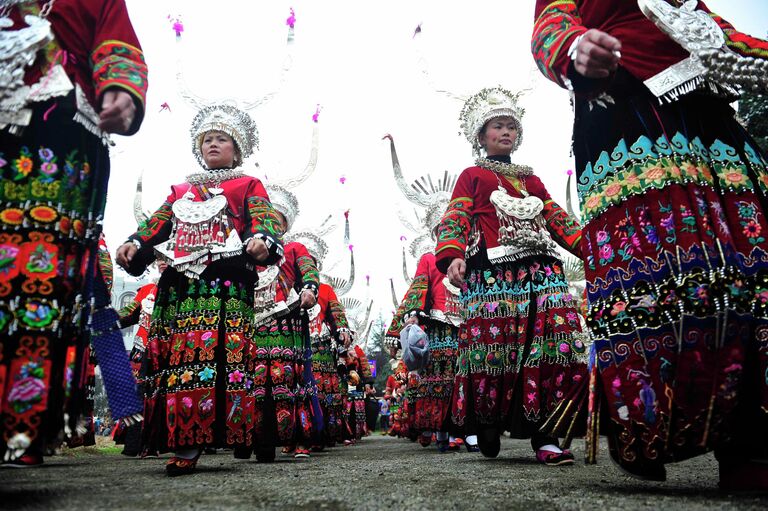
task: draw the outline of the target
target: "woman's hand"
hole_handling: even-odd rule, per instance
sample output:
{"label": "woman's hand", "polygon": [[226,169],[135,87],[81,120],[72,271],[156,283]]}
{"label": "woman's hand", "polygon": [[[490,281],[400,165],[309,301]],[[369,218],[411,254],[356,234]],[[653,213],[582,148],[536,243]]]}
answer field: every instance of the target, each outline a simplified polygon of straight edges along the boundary
{"label": "woman's hand", "polygon": [[459,288],[463,287],[464,283],[465,276],[466,270],[466,262],[461,258],[454,258],[449,267],[448,266],[447,276],[451,284]]}
{"label": "woman's hand", "polygon": [[343,331],[339,333],[339,338],[340,340],[343,344],[344,348],[348,349],[351,343],[351,337],[349,333],[350,332]]}
{"label": "woman's hand", "polygon": [[260,239],[256,238],[252,238],[248,243],[246,249],[246,253],[248,254],[256,260],[256,262],[263,262],[267,259],[269,255],[269,251],[264,241]]}
{"label": "woman's hand", "polygon": [[110,133],[123,134],[128,132],[133,122],[136,112],[136,107],[132,97],[128,92],[120,90],[107,90],[102,97],[99,128],[106,132]]}
{"label": "woman's hand", "polygon": [[301,292],[300,299],[300,307],[305,310],[313,307],[316,303],[316,299],[314,294],[310,289],[305,289]]}
{"label": "woman's hand", "polygon": [[138,251],[138,249],[135,244],[128,242],[119,247],[116,252],[116,261],[121,268],[127,269],[132,260],[135,256]]}
{"label": "woman's hand", "polygon": [[606,33],[592,28],[583,34],[577,46],[577,52],[574,64],[576,71],[587,78],[599,79],[608,77],[617,69],[622,46],[620,41]]}

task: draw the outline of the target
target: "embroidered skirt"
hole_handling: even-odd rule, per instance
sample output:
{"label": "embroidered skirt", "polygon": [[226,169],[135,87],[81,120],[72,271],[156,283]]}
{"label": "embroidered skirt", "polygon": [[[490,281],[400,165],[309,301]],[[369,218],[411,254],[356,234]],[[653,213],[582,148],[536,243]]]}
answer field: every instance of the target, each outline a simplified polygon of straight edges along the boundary
{"label": "embroidered skirt", "polygon": [[[72,121],[75,111],[73,96],[40,103],[34,110],[31,123],[19,137],[0,130],[0,171],[2,178],[0,189],[0,459],[14,459],[28,450],[41,455],[47,443],[55,441],[64,427],[65,412],[70,420],[69,427],[73,431],[83,411],[88,379],[84,371],[88,359],[85,315],[80,315],[82,303],[88,303],[83,275],[93,268],[106,196],[109,167],[108,151],[98,138]],[[42,115],[54,106],[46,118]]]}
{"label": "embroidered skirt", "polygon": [[317,394],[322,410],[324,425],[322,433],[316,431],[312,434],[317,443],[334,443],[342,440],[342,430],[343,408],[339,376],[337,368],[337,356],[330,335],[325,335],[313,338],[312,347],[312,370],[317,388]]}
{"label": "embroidered skirt", "polygon": [[446,420],[450,417],[451,399],[457,358],[458,328],[436,321],[429,321],[426,331],[429,339],[428,349],[429,359],[426,366],[419,372],[418,379],[409,396],[411,429],[418,433],[425,431],[448,431]]}
{"label": "embroidered skirt", "polygon": [[459,356],[453,393],[452,420],[457,427],[493,427],[508,430],[517,438],[526,438],[532,436],[561,400],[567,396],[574,385],[585,384],[587,367],[576,356],[586,349],[579,335],[581,331],[574,298],[569,293],[561,262],[549,257],[492,265],[487,260],[478,262],[482,257],[482,251],[468,262],[467,287],[460,296],[467,317],[459,332]]}
{"label": "embroidered skirt", "polygon": [[[738,122],[726,101],[695,92],[671,104],[660,105],[637,80],[620,70],[609,93],[611,101],[577,103],[574,144],[584,228],[582,250],[585,255],[589,305],[588,322],[595,339],[596,358],[610,421],[608,431],[612,457],[630,471],[641,473],[670,461],[682,460],[728,444],[737,426],[752,423],[759,437],[766,427],[768,339],[766,313],[768,302],[768,225],[765,214],[768,173],[766,160]],[[744,448],[755,454],[757,444]],[[738,433],[747,441],[753,435]]]}
{"label": "embroidered skirt", "polygon": [[254,422],[257,397],[263,399],[268,372],[256,355],[262,353],[254,342],[251,324],[253,313],[252,301],[254,280],[244,267],[226,259],[212,264],[199,280],[186,277],[169,267],[160,278],[148,341],[145,411],[144,445],[157,446],[162,452],[199,447],[249,447],[253,446]]}
{"label": "embroidered skirt", "polygon": [[253,337],[254,394],[256,398],[255,415],[255,434],[256,444],[262,444],[271,446],[293,444],[299,438],[309,437],[310,426],[303,403],[296,398],[303,379],[301,359],[303,351],[303,340],[298,308],[290,314],[276,318],[256,328]]}

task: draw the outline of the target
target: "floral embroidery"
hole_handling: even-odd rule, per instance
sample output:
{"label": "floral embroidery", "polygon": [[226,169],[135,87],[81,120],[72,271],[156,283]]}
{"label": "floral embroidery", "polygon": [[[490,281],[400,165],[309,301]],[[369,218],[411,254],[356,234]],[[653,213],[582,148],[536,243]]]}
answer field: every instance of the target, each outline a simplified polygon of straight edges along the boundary
{"label": "floral embroidery", "polygon": [[9,391],[7,397],[8,404],[12,407],[15,413],[21,414],[31,409],[34,405],[42,402],[46,391],[45,372],[42,364],[35,362],[28,362],[21,366],[19,373],[14,379],[13,385]]}
{"label": "floral embroidery", "polygon": [[599,230],[596,235],[596,239],[598,247],[599,264],[604,266],[612,262],[614,258],[614,252],[610,244],[611,236],[606,230]]}
{"label": "floral embroidery", "polygon": [[9,280],[18,273],[18,268],[16,264],[16,258],[19,252],[19,248],[16,245],[4,244],[0,246],[0,279]]}
{"label": "floral embroidery", "polygon": [[198,373],[198,375],[201,381],[208,381],[213,379],[215,375],[215,372],[209,367],[207,367]]}
{"label": "floral embroidery", "polygon": [[25,146],[20,149],[20,155],[18,159],[14,160],[14,166],[16,170],[16,174],[13,179],[14,181],[18,181],[28,176],[33,171],[33,166],[32,155],[27,147]]}
{"label": "floral embroidery", "polygon": [[666,232],[665,242],[672,244],[676,243],[677,239],[675,228],[674,213],[671,205],[666,206],[660,203],[659,204],[659,211],[663,214],[667,214],[667,216],[662,217],[660,223]]}
{"label": "floral embroidery", "polygon": [[736,202],[738,208],[739,222],[742,227],[742,231],[752,245],[756,245],[765,241],[765,238],[761,234],[762,229],[759,223],[759,212],[755,203],[743,201]]}
{"label": "floral embroidery", "polygon": [[617,252],[624,262],[631,259],[636,249],[640,251],[640,241],[634,226],[630,221],[629,213],[626,211],[626,217],[619,222],[614,233],[618,238],[620,246]]}

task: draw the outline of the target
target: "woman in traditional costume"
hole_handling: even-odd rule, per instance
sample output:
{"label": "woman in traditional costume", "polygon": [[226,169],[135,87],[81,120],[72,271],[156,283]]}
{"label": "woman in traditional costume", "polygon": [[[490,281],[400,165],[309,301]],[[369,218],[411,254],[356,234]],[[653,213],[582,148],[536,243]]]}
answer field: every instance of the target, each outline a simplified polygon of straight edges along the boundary
{"label": "woman in traditional costume", "polygon": [[[448,434],[451,428],[450,413],[452,392],[458,351],[458,327],[462,321],[458,300],[458,289],[451,285],[435,265],[434,246],[436,228],[448,204],[456,177],[445,175],[441,180],[423,176],[410,187],[404,180],[392,135],[385,135],[390,141],[391,155],[395,179],[405,197],[425,210],[419,235],[411,244],[411,254],[419,260],[408,290],[399,304],[385,337],[386,344],[394,351],[400,348],[400,332],[407,324],[415,324],[424,329],[428,337],[428,360],[426,366],[413,375],[414,384],[408,386],[407,397],[410,435],[418,435],[420,444],[426,447],[431,443],[432,435],[436,433],[438,449],[443,452],[460,448],[457,437]],[[467,449],[471,452],[477,452],[476,436],[470,431]]]}
{"label": "woman in traditional costume", "polygon": [[611,456],[626,472],[646,479],[665,480],[665,463],[683,460],[714,449],[720,463],[721,487],[768,487],[768,443],[764,434],[768,427],[768,323],[768,251],[766,211],[768,183],[768,160],[734,117],[730,104],[739,88],[767,90],[768,43],[739,32],[700,2],[661,1],[615,2],[596,0],[537,0],[532,52],[543,74],[575,94],[574,152],[584,227],[582,244],[589,302],[588,323],[594,338],[600,393],[595,399],[609,419],[601,432],[608,436]]}
{"label": "woman in traditional costume", "polygon": [[[63,430],[76,433],[82,412],[80,395],[85,392],[89,340],[101,327],[98,313],[110,303],[97,263],[97,251],[109,175],[108,133],[134,134],[142,122],[147,82],[147,68],[123,0],[60,0],[47,2],[7,0],[0,3],[0,66],[6,79],[0,89],[0,205],[0,402],[0,453],[3,463],[25,466],[40,465],[46,445],[57,440]],[[130,388],[128,361],[122,345],[100,342],[94,344],[109,392],[113,383]],[[140,402],[129,390],[122,404],[109,400],[116,419],[140,412]],[[87,332],[88,322],[96,330]]]}
{"label": "woman in traditional costume", "polygon": [[449,205],[438,228],[436,267],[446,273],[452,284],[462,288],[460,299],[466,320],[459,332],[459,359],[454,391],[452,418],[459,428],[471,419],[477,426],[481,452],[488,457],[497,457],[500,447],[499,434],[508,429],[515,438],[530,438],[538,461],[550,465],[573,463],[572,453],[559,448],[558,439],[539,431],[546,420],[574,389],[586,383],[586,368],[575,356],[585,350],[575,301],[569,292],[556,242],[567,250],[579,255],[580,228],[550,197],[540,179],[534,175],[531,168],[511,163],[510,155],[520,144],[522,137],[521,119],[523,111],[518,104],[518,96],[500,88],[482,90],[467,101],[461,113],[462,130],[477,154],[486,153],[459,176]]}
{"label": "woman in traditional costume", "polygon": [[[174,186],[166,201],[117,253],[117,261],[132,274],[141,274],[158,253],[170,266],[160,278],[149,336],[145,440],[147,446],[156,441],[161,452],[175,451],[165,467],[170,476],[193,473],[203,447],[245,449],[252,448],[257,383],[260,377],[252,328],[254,287],[257,282],[256,263],[271,264],[279,261],[283,253],[280,222],[260,181],[244,174],[241,165],[258,143],[256,127],[248,114],[230,105],[214,105],[202,108],[191,123],[193,153],[204,170],[188,176],[185,183]],[[266,461],[274,457],[274,445],[257,445],[257,458]]]}
{"label": "woman in traditional costume", "polygon": [[[342,355],[345,367],[341,375],[341,382],[342,386],[346,385],[346,392],[342,392],[343,412],[343,421],[342,436],[344,445],[353,445],[367,434],[365,408],[365,386],[374,384],[369,363],[365,354],[360,346],[355,345],[346,350],[346,355]],[[354,343],[354,331],[352,335]]]}
{"label": "woman in traditional costume", "polygon": [[[256,379],[256,414],[255,435],[257,444],[281,445],[283,454],[292,454],[297,458],[308,458],[312,432],[312,401],[314,397],[311,370],[305,370],[305,364],[311,364],[311,360],[305,360],[308,337],[306,310],[315,305],[319,287],[319,271],[314,259],[303,244],[293,241],[285,243],[283,259],[278,264],[260,270],[260,280],[255,297],[256,316],[254,330]],[[280,186],[268,185],[267,189],[285,234],[289,233],[299,211],[298,201],[293,193]]]}
{"label": "woman in traditional costume", "polygon": [[[317,387],[318,398],[321,405],[324,423],[322,432],[317,430],[313,432],[313,449],[320,450],[326,446],[331,447],[344,440],[342,426],[344,409],[342,383],[339,371],[339,348],[346,349],[351,345],[350,331],[344,308],[330,285],[320,283],[316,306],[309,311],[313,374]],[[308,249],[320,265],[327,250],[325,243],[317,236],[306,239]]]}
{"label": "woman in traditional costume", "polygon": [[[133,345],[129,354],[132,372],[142,396],[145,394],[141,381],[146,377],[146,354],[152,315],[157,294],[157,282],[153,281],[141,287],[127,304],[118,311],[120,329],[136,326]],[[157,447],[141,445],[143,423],[138,423],[124,428],[119,428],[114,438],[116,443],[124,443],[125,446],[121,454],[132,457],[140,454],[144,457],[157,457]],[[167,267],[167,262],[158,259],[156,265],[161,275]]]}

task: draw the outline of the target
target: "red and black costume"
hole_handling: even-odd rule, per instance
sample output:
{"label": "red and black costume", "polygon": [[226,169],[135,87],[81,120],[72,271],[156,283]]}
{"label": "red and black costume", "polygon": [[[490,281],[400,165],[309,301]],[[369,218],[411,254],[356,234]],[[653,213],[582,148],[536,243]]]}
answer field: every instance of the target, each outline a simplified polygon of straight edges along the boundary
{"label": "red and black costume", "polygon": [[[96,260],[109,176],[109,154],[92,119],[87,121],[80,111],[88,107],[98,112],[104,92],[117,89],[131,95],[138,110],[128,134],[139,130],[147,86],[147,68],[123,0],[57,0],[47,16],[55,38],[39,51],[36,62],[25,71],[24,82],[28,85],[44,82],[50,71],[61,70],[73,87],[68,93],[26,105],[32,116],[18,133],[1,121],[0,139],[0,335],[0,389],[0,455],[11,461],[26,451],[42,452],[46,443],[55,441],[64,427],[65,412],[70,420],[69,428],[74,431],[82,411],[78,395],[87,393],[88,339],[87,326],[91,302],[100,310],[109,305],[109,297]],[[24,16],[39,14],[42,2],[26,1],[9,8],[13,26],[2,29],[12,31],[26,27]]]}
{"label": "red and black costume", "polygon": [[435,254],[427,253],[420,258],[411,284],[397,310],[390,326],[385,335],[394,341],[399,342],[399,337],[405,321],[410,317],[417,316],[420,325],[428,335],[429,360],[426,366],[420,372],[413,388],[409,385],[407,393],[408,411],[411,433],[449,431],[451,400],[458,350],[458,326],[461,320],[457,298],[449,292],[444,284],[445,275],[437,269]]}
{"label": "red and black costume", "polygon": [[[515,438],[533,437],[534,449],[551,442],[538,433],[539,427],[573,388],[585,383],[586,368],[575,356],[585,350],[575,303],[569,292],[563,269],[552,240],[578,255],[581,232],[579,227],[551,198],[540,180],[534,174],[516,178],[507,177],[487,168],[476,166],[465,169],[458,178],[451,200],[439,227],[435,266],[444,273],[455,258],[466,258],[466,286],[459,295],[466,322],[459,329],[459,354],[453,393],[452,419],[459,428],[475,422],[478,429],[509,430]],[[543,202],[543,210],[527,227],[550,241],[547,249],[537,248],[512,252],[501,241],[499,216],[491,200],[491,193],[501,190],[510,198],[536,197]],[[517,233],[504,229],[513,241],[524,234],[521,229]],[[489,158],[509,165],[509,156]]]}
{"label": "red and black costume", "polygon": [[[768,364],[768,283],[768,252],[766,211],[768,184],[768,160],[734,117],[729,101],[710,89],[695,88],[671,102],[661,104],[642,82],[689,55],[644,16],[635,1],[577,0],[537,0],[531,51],[543,73],[561,86],[571,87],[576,95],[573,151],[576,159],[578,189],[584,224],[580,248],[585,261],[589,309],[587,321],[593,335],[600,396],[593,401],[610,419],[601,432],[607,434],[612,458],[629,472],[651,479],[665,479],[664,463],[683,460],[714,449],[726,464],[754,456],[768,457],[765,437],[768,388],[764,378]],[[594,80],[579,76],[567,54],[579,35],[590,29],[598,29],[618,38],[623,45],[618,70],[607,79]],[[727,47],[739,54],[768,59],[768,43],[740,33],[716,14],[710,14],[725,34]],[[701,1],[696,9],[709,12]]]}
{"label": "red and black costume", "polygon": [[339,362],[338,348],[340,344],[339,336],[341,332],[349,333],[349,326],[343,306],[338,299],[332,287],[326,284],[320,284],[316,305],[310,312],[310,334],[312,349],[312,367],[324,420],[324,428],[323,439],[316,438],[315,442],[330,444],[343,440],[342,435],[343,406],[342,395],[342,383],[338,372]]}
{"label": "red and black costume", "polygon": [[[305,380],[304,364],[312,362],[304,360],[307,341],[305,337],[307,317],[301,313],[299,306],[300,293],[305,289],[317,293],[319,285],[319,273],[314,260],[302,243],[291,242],[284,245],[284,253],[277,275],[260,280],[256,295],[256,325],[253,332],[255,377],[254,392],[256,397],[255,416],[255,444],[272,446],[281,445],[309,444],[312,431],[311,399],[315,392],[310,381]],[[260,312],[262,307],[267,310],[267,316]]]}

